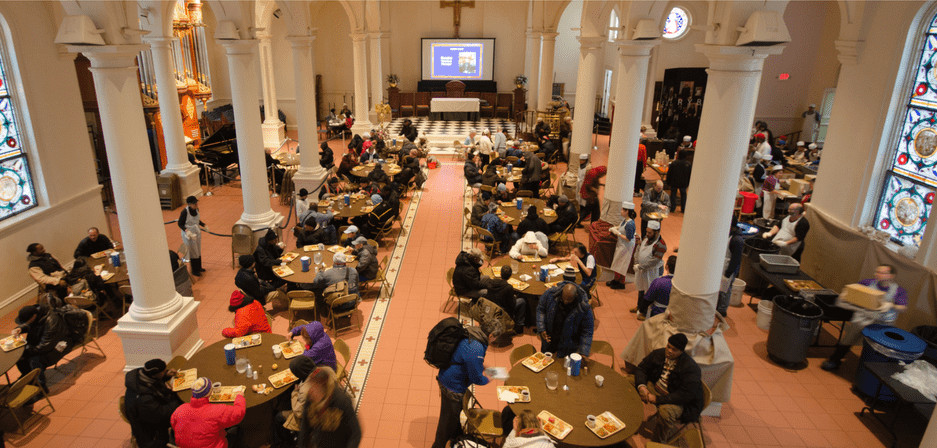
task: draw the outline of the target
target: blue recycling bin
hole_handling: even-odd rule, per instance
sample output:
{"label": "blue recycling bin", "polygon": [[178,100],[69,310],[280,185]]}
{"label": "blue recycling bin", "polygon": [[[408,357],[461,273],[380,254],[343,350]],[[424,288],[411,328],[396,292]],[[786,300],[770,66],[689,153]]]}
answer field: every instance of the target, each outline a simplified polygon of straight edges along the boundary
{"label": "blue recycling bin", "polygon": [[[886,325],[872,324],[863,329],[863,348],[860,358],[860,363],[855,379],[855,384],[859,391],[870,397],[874,397],[878,391],[880,382],[871,372],[864,368],[865,363],[872,362],[891,362],[896,363],[900,361],[909,362],[916,360],[922,355],[927,347],[927,342],[905,330]],[[877,398],[881,401],[891,402],[897,399],[888,388],[882,388],[881,395]]]}

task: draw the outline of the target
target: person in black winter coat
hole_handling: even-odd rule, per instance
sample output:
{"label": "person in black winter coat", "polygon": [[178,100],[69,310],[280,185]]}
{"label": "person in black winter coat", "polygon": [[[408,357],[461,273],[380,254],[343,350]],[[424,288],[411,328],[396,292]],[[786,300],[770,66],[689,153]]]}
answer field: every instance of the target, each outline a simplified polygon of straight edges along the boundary
{"label": "person in black winter coat", "polygon": [[176,375],[175,369],[167,369],[166,363],[158,358],[145,362],[144,367],[131,370],[125,374],[125,380],[126,392],[124,400],[124,413],[131,426],[131,430],[139,448],[163,448],[170,441],[168,431],[171,425],[170,420],[172,413],[184,402],[165,383]]}
{"label": "person in black winter coat", "polygon": [[331,168],[334,164],[334,157],[333,152],[329,146],[327,142],[322,142],[320,146],[321,150],[319,160],[321,166],[327,169]]}
{"label": "person in black winter coat", "polygon": [[557,218],[554,222],[549,225],[550,234],[554,234],[562,232],[568,227],[575,224],[578,220],[579,216],[578,212],[574,206],[565,195],[558,195],[555,207]]}
{"label": "person in black winter coat", "polygon": [[254,258],[250,255],[241,255],[238,259],[241,268],[237,273],[235,277],[235,284],[246,296],[255,300],[261,303],[261,305],[266,305],[266,296],[277,289],[272,284],[259,278],[252,268],[254,265]]}
{"label": "person in black winter coat", "polygon": [[272,230],[268,230],[264,237],[260,239],[253,255],[256,265],[255,267],[257,275],[260,279],[270,282],[277,287],[282,285],[286,282],[274,274],[272,268],[281,264],[279,257],[283,254],[283,243],[277,243],[278,235]]}
{"label": "person in black winter coat", "polygon": [[20,309],[14,321],[17,326],[12,332],[15,336],[26,332],[26,345],[22,356],[16,364],[22,376],[34,369],[41,369],[38,377],[41,387],[46,388],[45,368],[54,364],[66,354],[69,347],[69,327],[62,314],[52,309],[61,305],[61,300],[52,294],[46,294],[39,304],[26,306]]}
{"label": "person in black winter coat", "polygon": [[634,380],[642,401],[656,405],[658,410],[651,425],[654,433],[653,440],[661,442],[668,440],[683,423],[693,422],[699,419],[703,403],[703,392],[701,380],[701,370],[691,356],[684,352],[688,339],[683,333],[676,333],[669,338],[667,347],[655,350],[648,354],[635,369]]}
{"label": "person in black winter coat", "polygon": [[514,329],[517,334],[523,333],[526,322],[527,304],[523,298],[519,297],[515,293],[514,287],[506,281],[511,278],[513,272],[511,266],[502,266],[500,273],[500,278],[493,278],[489,280],[487,284],[488,288],[487,298],[500,307],[511,316],[515,324]]}
{"label": "person in black winter coat", "polygon": [[456,266],[453,273],[452,281],[455,292],[458,296],[471,298],[475,300],[487,294],[488,277],[482,276],[479,270],[483,263],[483,256],[480,250],[474,248],[467,251],[463,251],[458,254],[456,260]]}
{"label": "person in black winter coat", "polygon": [[527,215],[517,226],[517,235],[524,235],[528,232],[540,232],[546,235],[550,235],[550,229],[545,220],[538,215],[537,207],[534,205],[528,206]]}
{"label": "person in black winter coat", "polygon": [[[686,203],[687,199],[686,194],[690,179],[691,171],[691,164],[687,159],[687,152],[679,152],[676,159],[669,167],[667,174],[667,182],[670,186],[670,190],[671,210],[676,211],[679,204],[681,212],[685,212]],[[677,194],[679,193],[680,203],[677,202]]]}
{"label": "person in black winter coat", "polygon": [[478,167],[479,159],[473,152],[466,160],[463,171],[467,183],[471,186],[482,183],[482,177]]}
{"label": "person in black winter coat", "polygon": [[411,119],[405,119],[402,127],[398,134],[404,136],[411,142],[415,143],[417,139],[418,135],[417,129],[413,125]]}

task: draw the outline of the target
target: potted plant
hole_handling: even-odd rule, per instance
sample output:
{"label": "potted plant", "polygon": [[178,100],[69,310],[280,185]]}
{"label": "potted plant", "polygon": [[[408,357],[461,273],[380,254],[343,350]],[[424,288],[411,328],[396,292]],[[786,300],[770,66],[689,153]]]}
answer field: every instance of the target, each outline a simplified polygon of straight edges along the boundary
{"label": "potted plant", "polygon": [[526,85],[528,80],[526,76],[522,74],[515,76],[515,83],[517,88],[522,88]]}
{"label": "potted plant", "polygon": [[395,74],[389,74],[387,77],[387,81],[390,87],[396,87],[399,81],[399,77]]}

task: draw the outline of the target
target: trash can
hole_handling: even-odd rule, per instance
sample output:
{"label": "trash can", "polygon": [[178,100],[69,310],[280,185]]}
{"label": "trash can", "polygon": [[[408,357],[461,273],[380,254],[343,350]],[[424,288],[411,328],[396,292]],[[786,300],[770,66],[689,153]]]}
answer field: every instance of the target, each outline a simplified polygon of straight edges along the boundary
{"label": "trash can", "polygon": [[741,207],[740,212],[744,214],[749,214],[754,213],[758,196],[752,192],[742,191],[738,193],[744,198]]}
{"label": "trash can", "polygon": [[937,360],[937,326],[922,325],[916,327],[911,330],[911,333],[923,339],[928,345],[928,346],[925,350],[924,356],[932,359]]}
{"label": "trash can", "polygon": [[[927,343],[920,338],[904,330],[886,325],[873,324],[863,328],[863,347],[860,357],[860,363],[855,379],[855,385],[865,396],[874,397],[878,391],[880,381],[870,372],[864,368],[865,363],[872,362],[910,362],[919,358],[927,348]],[[888,388],[882,388],[879,400],[889,402],[894,401],[896,398]]]}
{"label": "trash can", "polygon": [[817,305],[795,296],[780,295],[774,297],[773,302],[772,318],[766,346],[769,357],[774,361],[783,366],[799,369],[806,367],[807,351],[818,330],[823,313],[822,309]]}
{"label": "trash can", "polygon": [[744,240],[743,245],[743,257],[738,278],[746,282],[749,291],[758,290],[762,289],[765,285],[764,279],[754,273],[751,264],[754,263],[760,263],[759,255],[764,254],[777,254],[781,248],[776,246],[769,240],[757,236]]}

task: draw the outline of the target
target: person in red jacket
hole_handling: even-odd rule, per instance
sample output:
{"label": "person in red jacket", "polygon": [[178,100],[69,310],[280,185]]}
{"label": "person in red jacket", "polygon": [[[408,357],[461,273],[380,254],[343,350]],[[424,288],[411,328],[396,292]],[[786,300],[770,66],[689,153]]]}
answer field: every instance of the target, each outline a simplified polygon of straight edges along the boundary
{"label": "person in red jacket", "polygon": [[255,333],[271,333],[272,331],[263,306],[257,301],[245,296],[239,289],[232,293],[229,304],[229,311],[235,313],[233,328],[225,328],[222,332],[223,336],[231,338],[243,336]]}
{"label": "person in red jacket", "polygon": [[[180,406],[172,413],[171,423],[175,438],[175,444],[181,448],[227,448],[229,444],[227,428],[237,425],[243,420],[246,410],[246,401],[242,393],[237,394],[233,405],[221,404],[210,404],[208,398],[213,384],[207,377],[201,377],[193,383],[191,401]],[[232,438],[236,437],[236,432],[232,432]]]}

